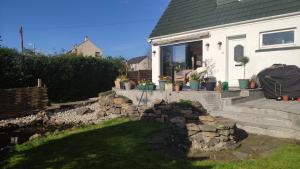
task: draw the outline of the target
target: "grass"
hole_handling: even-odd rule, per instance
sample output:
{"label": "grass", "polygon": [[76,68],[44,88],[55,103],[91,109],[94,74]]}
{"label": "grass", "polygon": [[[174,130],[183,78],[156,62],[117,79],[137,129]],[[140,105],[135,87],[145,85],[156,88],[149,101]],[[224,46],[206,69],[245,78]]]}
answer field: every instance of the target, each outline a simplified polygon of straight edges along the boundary
{"label": "grass", "polygon": [[48,168],[80,168],[123,169],[300,169],[300,146],[289,144],[283,146],[273,152],[271,156],[254,160],[249,160],[241,162],[234,162],[224,163],[208,161],[198,161],[176,160],[165,157],[152,151],[146,142],[148,136],[164,128],[163,124],[153,123],[147,123],[140,121],[131,121],[127,119],[115,119],[104,123],[83,128],[71,129],[58,134],[40,138],[17,146],[16,151],[8,156],[4,161],[0,162],[0,168],[35,168],[39,169]]}

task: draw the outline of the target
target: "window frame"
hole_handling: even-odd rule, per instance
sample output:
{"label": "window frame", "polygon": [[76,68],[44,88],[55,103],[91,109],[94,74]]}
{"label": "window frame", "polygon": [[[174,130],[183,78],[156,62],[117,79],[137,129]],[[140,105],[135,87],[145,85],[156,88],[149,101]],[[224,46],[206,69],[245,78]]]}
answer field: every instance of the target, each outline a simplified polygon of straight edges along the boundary
{"label": "window frame", "polygon": [[[295,46],[296,44],[296,28],[291,28],[287,29],[275,30],[272,31],[260,32],[260,45],[259,43],[260,49],[264,49],[277,48],[288,47]],[[289,31],[293,31],[294,35],[294,42],[292,43],[281,44],[269,45],[263,45],[263,36],[267,34],[277,33],[284,32],[291,32]]]}

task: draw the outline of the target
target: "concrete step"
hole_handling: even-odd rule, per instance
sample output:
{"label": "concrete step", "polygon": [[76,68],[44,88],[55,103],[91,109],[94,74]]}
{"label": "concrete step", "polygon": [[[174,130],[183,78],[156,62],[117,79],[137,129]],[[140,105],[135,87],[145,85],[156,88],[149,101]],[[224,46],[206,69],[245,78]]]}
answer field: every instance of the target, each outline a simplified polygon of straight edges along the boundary
{"label": "concrete step", "polygon": [[224,111],[216,111],[210,113],[214,116],[221,116],[223,117],[232,119],[237,121],[237,126],[242,129],[249,133],[264,135],[272,136],[275,137],[286,138],[299,139],[300,141],[300,128],[293,124],[290,120],[284,119],[265,118],[265,117],[254,114],[242,112]]}
{"label": "concrete step", "polygon": [[300,131],[291,129],[285,128],[280,127],[263,125],[259,125],[255,123],[239,122],[237,122],[237,127],[244,130],[249,133],[262,135],[266,135],[274,137],[283,138],[295,139],[300,140]]}
{"label": "concrete step", "polygon": [[237,111],[222,111],[218,113],[219,116],[223,116],[224,117],[233,119],[237,121],[246,122],[255,123],[259,125],[263,125],[280,127],[287,128],[300,131],[300,125],[298,124],[300,116],[299,118],[299,115],[296,119],[291,117],[292,118],[282,118],[279,116],[273,115],[275,116],[266,116],[264,113],[260,114],[252,110],[252,112],[246,111],[239,111],[235,110]]}
{"label": "concrete step", "polygon": [[300,115],[298,114],[293,113],[284,111],[270,109],[262,108],[257,108],[244,106],[234,105],[226,105],[228,106],[223,106],[223,111],[228,112],[237,112],[248,113],[252,115],[254,115],[258,117],[263,117],[279,119],[285,119],[289,120],[293,119],[300,118]]}

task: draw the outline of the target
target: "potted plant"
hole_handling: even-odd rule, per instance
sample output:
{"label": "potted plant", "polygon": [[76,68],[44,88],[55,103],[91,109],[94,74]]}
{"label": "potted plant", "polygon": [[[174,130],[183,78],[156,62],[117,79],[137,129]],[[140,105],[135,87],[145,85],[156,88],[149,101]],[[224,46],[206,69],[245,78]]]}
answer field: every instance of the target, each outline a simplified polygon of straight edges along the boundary
{"label": "potted plant", "polygon": [[216,86],[216,82],[217,84],[216,79],[216,78],[212,76],[208,76],[210,77],[205,78],[206,84],[205,82],[205,87],[207,91],[214,91],[214,90]]}
{"label": "potted plant", "polygon": [[190,82],[190,88],[193,90],[198,90],[199,89],[200,79],[200,75],[198,73],[194,73],[190,75],[190,79],[189,84]]}
{"label": "potted plant", "polygon": [[244,79],[239,79],[239,85],[240,89],[248,89],[249,85],[249,79],[245,79],[246,70],[246,66],[249,62],[249,58],[245,56],[241,58],[240,62],[244,69]]}
{"label": "potted plant", "polygon": [[179,92],[180,91],[181,91],[183,86],[183,82],[177,81],[175,83],[175,90],[178,94]]}
{"label": "potted plant", "polygon": [[171,77],[167,77],[167,79],[165,83],[165,91],[170,92],[174,91],[173,90],[173,86],[172,79]]}
{"label": "potted plant", "polygon": [[125,87],[125,90],[131,90],[131,85],[128,79],[129,78],[124,78],[122,81]]}
{"label": "potted plant", "polygon": [[139,81],[138,89],[140,90],[144,90],[144,91],[148,90],[151,91],[155,90],[156,87],[154,83],[150,81],[144,80],[140,80],[142,81]]}
{"label": "potted plant", "polygon": [[165,89],[165,85],[167,81],[167,76],[159,76],[159,87],[161,91],[164,91]]}
{"label": "potted plant", "polygon": [[257,82],[256,84],[257,78],[257,76],[256,75],[252,75],[250,82],[250,89],[255,89],[257,86]]}
{"label": "potted plant", "polygon": [[218,85],[215,87],[215,91],[223,91],[223,85],[222,81],[218,81]]}

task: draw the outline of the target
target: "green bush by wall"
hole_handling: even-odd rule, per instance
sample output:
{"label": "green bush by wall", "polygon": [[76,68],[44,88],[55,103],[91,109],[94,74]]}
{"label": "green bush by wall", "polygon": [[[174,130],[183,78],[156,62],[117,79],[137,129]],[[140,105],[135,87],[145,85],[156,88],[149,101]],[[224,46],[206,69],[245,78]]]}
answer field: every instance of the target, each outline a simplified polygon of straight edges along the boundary
{"label": "green bush by wall", "polygon": [[0,48],[0,88],[4,89],[7,88],[28,87],[37,86],[37,78],[41,78],[48,89],[49,100],[56,102],[70,101],[75,100],[80,100],[96,96],[100,92],[110,90],[114,83],[115,78],[122,72],[124,67],[122,58],[114,58],[110,57],[103,59],[88,57],[64,55],[47,57],[48,56],[32,56],[19,54],[15,50],[4,48]]}

